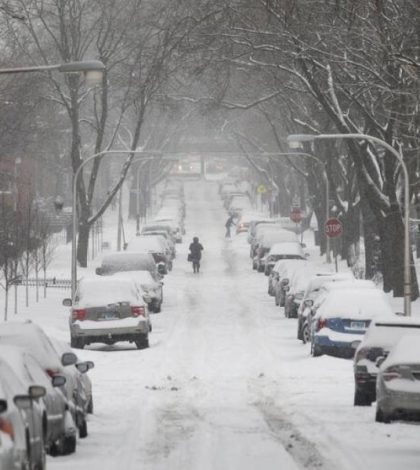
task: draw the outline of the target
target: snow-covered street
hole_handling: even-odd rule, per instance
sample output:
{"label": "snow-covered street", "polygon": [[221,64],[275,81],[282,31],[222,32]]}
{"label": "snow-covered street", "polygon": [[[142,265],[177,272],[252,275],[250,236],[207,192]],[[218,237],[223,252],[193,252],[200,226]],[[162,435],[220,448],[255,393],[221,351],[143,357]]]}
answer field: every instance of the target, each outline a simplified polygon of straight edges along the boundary
{"label": "snow-covered street", "polygon": [[[149,349],[140,351],[128,343],[119,343],[114,346],[93,345],[80,352],[79,357],[95,361],[95,368],[90,373],[94,389],[94,414],[89,418],[89,438],[78,441],[77,453],[66,457],[48,457],[48,469],[53,470],[128,470],[189,469],[193,470],[318,469],[344,470],[356,468],[390,470],[399,468],[414,470],[420,468],[419,425],[414,423],[376,424],[374,418],[374,408],[354,407],[352,365],[350,360],[329,357],[311,358],[307,346],[296,339],[296,319],[285,319],[283,312],[266,293],[268,279],[251,268],[245,233],[229,241],[224,238],[225,213],[214,182],[199,181],[184,184],[187,209],[186,234],[182,245],[178,245],[174,269],[164,280],[164,301],[162,313],[153,315]],[[68,311],[60,304],[67,291],[51,289],[46,300],[19,314],[19,318],[29,318],[41,324],[49,334],[68,341]],[[193,236],[198,236],[204,247],[201,272],[194,275],[187,259],[187,248]],[[63,269],[65,252],[57,251],[57,269]],[[314,247],[311,257],[320,262]]]}

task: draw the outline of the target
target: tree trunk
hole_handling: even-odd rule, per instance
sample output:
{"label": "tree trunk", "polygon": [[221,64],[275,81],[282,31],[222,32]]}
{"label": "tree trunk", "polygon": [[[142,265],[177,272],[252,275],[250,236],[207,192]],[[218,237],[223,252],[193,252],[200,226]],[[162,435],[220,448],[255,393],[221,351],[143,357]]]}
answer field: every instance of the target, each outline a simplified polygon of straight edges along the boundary
{"label": "tree trunk", "polygon": [[79,224],[78,240],[77,247],[77,261],[81,267],[87,267],[88,249],[89,243],[90,227],[87,222],[82,221]]}

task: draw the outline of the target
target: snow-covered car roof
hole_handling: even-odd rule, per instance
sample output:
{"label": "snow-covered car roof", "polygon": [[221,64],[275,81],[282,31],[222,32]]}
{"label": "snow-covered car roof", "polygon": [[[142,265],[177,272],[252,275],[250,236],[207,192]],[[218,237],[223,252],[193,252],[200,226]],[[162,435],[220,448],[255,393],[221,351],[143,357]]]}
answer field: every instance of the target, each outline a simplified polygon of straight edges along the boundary
{"label": "snow-covered car roof", "polygon": [[353,274],[349,271],[341,273],[329,272],[324,272],[313,275],[310,280],[307,287],[306,291],[305,296],[311,295],[312,296],[320,291],[322,286],[327,283],[332,282],[340,282],[355,279]]}
{"label": "snow-covered car roof", "polygon": [[[306,257],[303,250],[302,247],[298,241],[286,241],[284,242],[277,242],[272,245],[268,254],[269,255],[294,255],[301,256],[302,258]],[[294,236],[296,235],[291,232],[287,232],[285,233],[289,233]]]}
{"label": "snow-covered car roof", "polygon": [[316,316],[324,318],[339,317],[345,317],[371,319],[376,316],[389,314],[391,317],[393,314],[392,309],[384,293],[379,289],[338,289],[330,291],[324,301],[320,306]]}
{"label": "snow-covered car roof", "polygon": [[117,252],[104,256],[102,260],[101,267],[105,274],[111,274],[118,271],[127,271],[143,269],[156,269],[156,265],[152,253],[137,252],[132,251],[128,252]]}
{"label": "snow-covered car roof", "polygon": [[283,277],[288,272],[290,273],[294,271],[292,270],[299,269],[301,266],[306,267],[310,265],[306,259],[284,259],[286,260],[281,260],[277,261],[272,270],[276,272],[281,276],[279,277]]}
{"label": "snow-covered car roof", "polygon": [[366,347],[381,347],[387,350],[405,334],[415,335],[420,339],[420,318],[405,317],[395,315],[391,316],[379,316],[372,321],[358,349]]}
{"label": "snow-covered car roof", "polygon": [[143,252],[150,253],[154,253],[163,251],[163,246],[161,242],[154,236],[141,236],[133,238],[129,241],[127,247],[127,251]]}
{"label": "snow-covered car roof", "polygon": [[162,284],[154,280],[149,271],[130,271],[128,272],[120,272],[113,275],[113,277],[122,278],[127,278],[131,279],[138,285],[139,285],[141,290],[145,290],[147,288],[155,288]]}
{"label": "snow-covered car roof", "polygon": [[78,286],[76,294],[76,302],[77,306],[86,308],[105,305],[122,302],[138,303],[141,299],[135,282],[129,278],[119,278],[115,276],[99,276],[80,280]]}
{"label": "snow-covered car roof", "polygon": [[329,273],[322,272],[317,270],[316,267],[310,264],[303,266],[297,266],[297,269],[292,272],[289,283],[290,287],[290,291],[294,293],[306,291],[310,282],[314,279],[329,277]]}
{"label": "snow-covered car roof", "polygon": [[403,365],[420,365],[420,343],[418,335],[406,334],[397,339],[399,340],[394,344],[387,357],[380,367],[380,370],[384,370],[390,366]]}
{"label": "snow-covered car roof", "polygon": [[0,324],[0,344],[8,344],[22,347],[30,351],[37,359],[44,369],[58,370],[61,369],[61,361],[46,333],[36,324],[28,321],[24,322],[19,322],[6,322]]}

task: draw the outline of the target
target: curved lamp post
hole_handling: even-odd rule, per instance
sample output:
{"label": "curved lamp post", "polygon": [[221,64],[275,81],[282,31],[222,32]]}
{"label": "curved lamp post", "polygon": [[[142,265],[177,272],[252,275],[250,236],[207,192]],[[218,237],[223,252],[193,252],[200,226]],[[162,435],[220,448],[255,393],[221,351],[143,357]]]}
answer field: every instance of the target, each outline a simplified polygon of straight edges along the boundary
{"label": "curved lamp post", "polygon": [[101,82],[103,73],[105,69],[105,65],[99,60],[88,60],[84,61],[69,62],[63,64],[43,65],[38,65],[25,67],[7,68],[0,69],[0,74],[9,74],[24,73],[48,71],[57,71],[63,73],[84,73],[88,82],[92,84],[97,84]]}
{"label": "curved lamp post", "polygon": [[76,240],[77,234],[77,185],[78,179],[84,166],[91,161],[99,157],[102,157],[108,155],[118,155],[126,157],[127,154],[148,155],[148,156],[138,160],[144,161],[153,159],[150,152],[130,150],[105,150],[90,156],[81,162],[81,163],[76,170],[73,177],[73,187],[72,210],[72,238],[71,261],[71,297],[73,301],[76,288],[77,278]]}
{"label": "curved lamp post", "polygon": [[400,163],[404,174],[404,314],[411,317],[411,283],[410,260],[409,220],[409,176],[407,167],[401,154],[389,144],[381,139],[373,136],[360,133],[353,133],[349,134],[320,134],[316,135],[308,134],[292,134],[287,137],[290,148],[299,148],[299,142],[311,142],[315,140],[328,139],[361,139],[376,143],[382,146],[390,152]]}

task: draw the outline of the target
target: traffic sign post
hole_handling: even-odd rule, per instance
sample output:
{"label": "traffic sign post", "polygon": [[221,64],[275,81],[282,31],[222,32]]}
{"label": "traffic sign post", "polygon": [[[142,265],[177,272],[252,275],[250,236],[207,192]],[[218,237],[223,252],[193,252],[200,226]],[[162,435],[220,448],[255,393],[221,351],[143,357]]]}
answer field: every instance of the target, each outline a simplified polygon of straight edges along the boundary
{"label": "traffic sign post", "polygon": [[334,246],[334,250],[335,264],[336,272],[338,272],[337,246],[337,242],[338,238],[342,235],[343,231],[343,226],[340,220],[336,218],[329,218],[324,225],[324,232],[327,237],[335,239]]}

